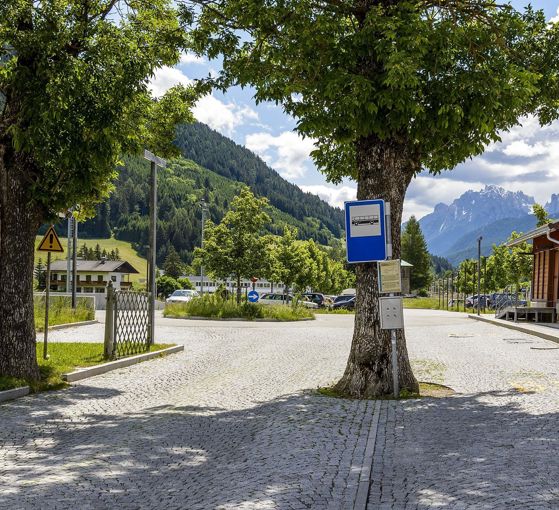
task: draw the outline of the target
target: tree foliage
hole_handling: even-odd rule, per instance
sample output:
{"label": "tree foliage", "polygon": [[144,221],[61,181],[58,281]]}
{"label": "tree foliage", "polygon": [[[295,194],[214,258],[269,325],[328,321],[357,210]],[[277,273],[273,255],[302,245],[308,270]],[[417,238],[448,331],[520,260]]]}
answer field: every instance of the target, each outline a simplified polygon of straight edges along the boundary
{"label": "tree foliage", "polygon": [[539,227],[547,224],[551,221],[548,213],[545,209],[541,204],[535,203],[532,207],[532,211],[536,218],[537,222],[536,226]]}
{"label": "tree foliage", "polygon": [[163,265],[163,269],[166,275],[172,278],[177,279],[184,274],[184,265],[176,251],[172,245],[169,250],[168,254]]}

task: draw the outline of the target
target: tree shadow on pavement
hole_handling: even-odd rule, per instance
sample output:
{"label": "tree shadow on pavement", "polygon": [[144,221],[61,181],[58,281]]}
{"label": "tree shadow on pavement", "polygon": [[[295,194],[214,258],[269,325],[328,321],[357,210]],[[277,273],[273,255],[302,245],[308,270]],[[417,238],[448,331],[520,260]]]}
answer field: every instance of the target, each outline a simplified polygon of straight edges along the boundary
{"label": "tree shadow on pavement", "polygon": [[374,509],[389,503],[395,508],[485,508],[489,509],[530,508],[559,508],[559,491],[557,481],[559,474],[559,458],[557,454],[559,427],[557,412],[544,412],[554,406],[540,394],[520,394],[515,391],[495,391],[447,398],[383,403],[382,407],[368,508]]}
{"label": "tree shadow on pavement", "polygon": [[[309,392],[282,397],[241,410],[226,410],[213,407],[155,405],[149,408],[135,409],[130,397],[113,390],[79,385],[64,392],[21,400],[0,408],[0,508],[95,508],[152,508],[167,509],[256,508],[352,508],[366,441],[375,403],[332,399]],[[112,399],[117,399],[120,410],[116,413]],[[75,409],[83,404],[82,414]]]}

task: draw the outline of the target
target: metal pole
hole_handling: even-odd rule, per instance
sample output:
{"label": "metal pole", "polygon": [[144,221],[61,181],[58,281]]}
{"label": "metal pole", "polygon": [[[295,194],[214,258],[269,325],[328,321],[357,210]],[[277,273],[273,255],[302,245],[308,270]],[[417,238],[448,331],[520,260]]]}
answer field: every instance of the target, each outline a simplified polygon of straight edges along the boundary
{"label": "metal pole", "polygon": [[72,250],[71,252],[72,234],[72,222],[73,216],[69,212],[67,219],[67,266],[66,283],[66,287],[65,289],[66,293],[70,293],[71,274],[72,266],[71,262],[71,258]]}
{"label": "metal pole", "polygon": [[72,223],[73,228],[72,235],[73,239],[72,244],[72,285],[71,289],[72,295],[71,299],[72,303],[72,308],[76,310],[77,304],[77,299],[76,295],[77,289],[77,254],[78,232],[78,221],[74,216]]}
{"label": "metal pole", "polygon": [[48,353],[48,337],[49,315],[50,287],[51,269],[51,254],[50,250],[47,254],[47,260],[46,283],[45,311],[44,339],[43,352],[43,359],[46,360],[49,358]]}
{"label": "metal pole", "polygon": [[397,337],[396,330],[392,328],[391,333],[391,344],[392,352],[391,352],[393,372],[393,380],[394,398],[399,399],[399,371],[397,355]]}
{"label": "metal pole", "polygon": [[452,271],[451,276],[451,310],[455,309],[454,308],[454,274]]}
{"label": "metal pole", "polygon": [[[202,218],[201,241],[201,248],[203,249],[204,245],[205,229],[205,225],[207,209],[207,203],[202,199],[200,203],[202,211]],[[200,286],[201,294],[205,293],[204,292],[204,267],[202,263],[200,269],[201,279]]]}
{"label": "metal pole", "polygon": [[155,313],[156,283],[156,229],[157,207],[157,167],[155,162],[151,160],[150,191],[150,226],[149,238],[150,242],[149,261],[149,323],[149,344],[153,345],[155,341]]}
{"label": "metal pole", "polygon": [[478,297],[477,302],[477,315],[479,316],[481,312],[481,247],[482,235],[478,239],[478,260],[477,265],[478,269],[477,280],[477,293]]}

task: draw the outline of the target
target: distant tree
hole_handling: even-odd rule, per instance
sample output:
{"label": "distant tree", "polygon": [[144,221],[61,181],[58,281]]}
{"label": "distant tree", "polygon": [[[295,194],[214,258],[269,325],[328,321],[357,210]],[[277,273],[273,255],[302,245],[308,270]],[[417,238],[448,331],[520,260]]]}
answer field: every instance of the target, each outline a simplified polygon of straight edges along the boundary
{"label": "distant tree", "polygon": [[164,262],[163,267],[165,274],[173,278],[177,279],[184,274],[184,265],[177,252],[173,246],[171,245],[168,251],[168,254]]}
{"label": "distant tree", "polygon": [[160,298],[166,298],[176,290],[178,290],[182,288],[181,284],[174,278],[166,275],[163,275],[156,278],[157,293]]}
{"label": "distant tree", "polygon": [[42,258],[39,258],[36,266],[34,272],[34,276],[37,281],[37,290],[43,291],[46,287],[46,267],[43,263]]}
{"label": "distant tree", "polygon": [[189,278],[183,277],[185,278],[180,278],[177,280],[182,289],[186,289],[193,290],[194,288],[193,284],[192,283]]}
{"label": "distant tree", "polygon": [[537,227],[539,227],[547,224],[551,221],[549,216],[547,212],[541,204],[535,203],[532,207],[532,211],[535,216],[536,216],[537,222]]}
{"label": "distant tree", "polygon": [[119,261],[121,260],[120,255],[120,254],[118,246],[114,251],[114,259],[112,260]]}
{"label": "distant tree", "polygon": [[224,279],[233,276],[237,284],[237,303],[241,302],[241,279],[246,278],[257,277],[265,270],[267,255],[265,238],[262,234],[264,226],[271,221],[266,211],[268,207],[268,200],[264,198],[258,198],[245,186],[233,200],[231,209],[225,214],[220,224],[216,225],[211,221],[207,221],[204,248],[195,248],[195,263],[203,265],[209,275],[214,278]]}
{"label": "distant tree", "polygon": [[441,276],[445,273],[453,270],[453,266],[450,261],[443,257],[434,255],[430,255],[431,259],[431,266],[433,271],[436,276]]}
{"label": "distant tree", "polygon": [[426,242],[421,230],[419,223],[414,216],[411,216],[402,234],[401,241],[401,257],[414,266],[411,269],[411,290],[420,290],[428,288],[432,280],[431,265],[431,258],[427,248]]}
{"label": "distant tree", "polygon": [[277,276],[277,281],[282,282],[284,286],[284,292],[290,291],[295,283],[301,284],[302,279],[301,273],[305,271],[309,260],[308,253],[297,239],[297,228],[284,225],[283,235],[279,238],[274,251]]}
{"label": "distant tree", "polygon": [[101,248],[99,244],[100,243],[97,243],[94,249],[94,260],[101,260],[102,254]]}

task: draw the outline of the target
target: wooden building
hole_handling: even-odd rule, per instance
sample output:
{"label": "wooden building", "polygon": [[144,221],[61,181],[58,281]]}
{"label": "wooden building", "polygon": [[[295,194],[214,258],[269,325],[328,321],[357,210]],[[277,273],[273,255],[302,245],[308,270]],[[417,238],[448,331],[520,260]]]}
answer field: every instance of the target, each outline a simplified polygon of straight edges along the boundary
{"label": "wooden building", "polygon": [[557,309],[559,294],[559,222],[544,225],[533,230],[508,243],[508,246],[514,246],[527,241],[532,241],[533,259],[533,266],[531,292],[530,303],[532,307],[551,308]]}

